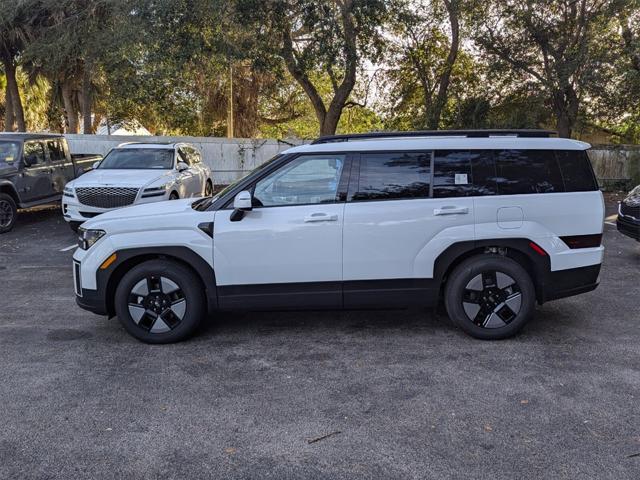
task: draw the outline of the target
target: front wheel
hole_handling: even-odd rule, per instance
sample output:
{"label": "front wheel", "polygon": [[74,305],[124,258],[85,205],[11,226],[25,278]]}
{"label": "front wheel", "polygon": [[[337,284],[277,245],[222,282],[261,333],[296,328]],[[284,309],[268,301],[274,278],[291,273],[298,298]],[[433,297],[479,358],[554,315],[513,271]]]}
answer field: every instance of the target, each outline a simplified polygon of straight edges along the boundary
{"label": "front wheel", "polygon": [[476,338],[490,340],[507,338],[517,333],[532,317],[535,306],[535,289],[530,276],[520,264],[509,258],[492,254],[487,254],[466,259],[452,271],[445,288],[445,305],[451,320],[467,333]]}
{"label": "front wheel", "polygon": [[12,229],[15,223],[17,216],[17,206],[13,198],[9,195],[4,193],[0,193],[0,234],[8,232]]}
{"label": "front wheel", "polygon": [[136,266],[123,277],[115,292],[115,306],[117,317],[127,331],[136,338],[146,343],[160,344],[177,342],[192,336],[206,313],[206,300],[202,285],[194,272],[181,264],[168,260],[150,260]]}

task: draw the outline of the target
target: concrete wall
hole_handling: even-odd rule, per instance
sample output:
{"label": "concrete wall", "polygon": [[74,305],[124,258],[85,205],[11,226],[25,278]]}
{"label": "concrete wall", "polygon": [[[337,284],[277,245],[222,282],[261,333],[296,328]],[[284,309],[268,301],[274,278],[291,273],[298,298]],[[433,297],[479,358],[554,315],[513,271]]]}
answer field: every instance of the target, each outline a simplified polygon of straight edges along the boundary
{"label": "concrete wall", "polygon": [[[93,153],[106,154],[110,148],[124,142],[144,142],[151,143],[184,141],[197,145],[203,153],[204,160],[214,171],[214,179],[217,184],[228,184],[242,176],[278,153],[303,142],[297,141],[263,140],[249,139],[232,139],[205,137],[122,136],[77,135],[66,135],[72,153]],[[588,152],[595,171],[603,187],[607,189],[626,189],[631,185],[640,185],[640,145],[596,145]]]}
{"label": "concrete wall", "polygon": [[72,153],[92,153],[105,155],[111,148],[125,142],[165,143],[170,142],[186,142],[194,144],[202,151],[204,161],[214,170],[214,180],[216,184],[228,184],[242,176],[280,152],[303,142],[297,141],[263,140],[253,139],[233,139],[206,137],[173,137],[151,136],[114,136],[92,135],[65,135]]}

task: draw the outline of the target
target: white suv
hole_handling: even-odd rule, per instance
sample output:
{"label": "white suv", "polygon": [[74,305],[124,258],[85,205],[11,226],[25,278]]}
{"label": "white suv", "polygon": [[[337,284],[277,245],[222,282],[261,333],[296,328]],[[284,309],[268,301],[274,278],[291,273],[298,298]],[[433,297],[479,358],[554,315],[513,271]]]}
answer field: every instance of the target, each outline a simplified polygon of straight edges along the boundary
{"label": "white suv", "polygon": [[100,161],[95,164],[93,170],[66,184],[63,194],[62,205],[63,216],[74,231],[83,222],[105,212],[130,205],[148,203],[190,197],[211,196],[213,189],[213,180],[209,167],[203,163],[200,152],[193,145],[185,143],[154,144],[148,143],[124,143],[113,149]]}
{"label": "white suv", "polygon": [[411,134],[375,134],[325,138],[286,151],[212,198],[159,203],[128,208],[85,222],[73,262],[77,304],[96,313],[116,316],[133,336],[148,343],[165,343],[181,340],[192,334],[208,312],[219,310],[396,308],[434,306],[442,299],[452,321],[476,338],[495,339],[512,336],[533,316],[535,304],[596,289],[603,255],[604,202],[587,156],[588,143],[552,137],[541,131],[475,131],[471,132],[415,132]]}

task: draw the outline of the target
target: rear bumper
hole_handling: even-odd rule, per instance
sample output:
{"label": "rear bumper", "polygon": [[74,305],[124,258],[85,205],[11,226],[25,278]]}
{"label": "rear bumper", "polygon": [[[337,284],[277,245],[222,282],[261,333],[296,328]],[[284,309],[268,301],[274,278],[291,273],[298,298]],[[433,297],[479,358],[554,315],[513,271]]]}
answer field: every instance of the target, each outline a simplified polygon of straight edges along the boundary
{"label": "rear bumper", "polygon": [[539,302],[542,303],[549,301],[572,296],[588,292],[596,289],[599,284],[599,276],[601,264],[562,270],[548,272],[539,292]]}
{"label": "rear bumper", "polygon": [[625,235],[638,241],[640,241],[640,220],[633,220],[629,218],[618,215],[616,225],[619,232]]}

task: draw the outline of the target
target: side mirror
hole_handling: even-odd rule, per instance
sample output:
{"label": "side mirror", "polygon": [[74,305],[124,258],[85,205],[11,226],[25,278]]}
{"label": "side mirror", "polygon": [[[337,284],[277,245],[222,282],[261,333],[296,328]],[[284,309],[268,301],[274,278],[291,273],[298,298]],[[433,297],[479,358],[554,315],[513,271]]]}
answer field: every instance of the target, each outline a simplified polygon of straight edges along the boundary
{"label": "side mirror", "polygon": [[93,169],[97,169],[101,162],[102,161],[97,161],[93,163],[92,168]]}
{"label": "side mirror", "polygon": [[248,191],[241,191],[235,196],[233,205],[234,209],[229,220],[234,221],[240,221],[244,217],[245,213],[252,210],[252,194]]}
{"label": "side mirror", "polygon": [[179,161],[176,168],[178,172],[182,172],[188,169],[189,167],[186,163]]}

